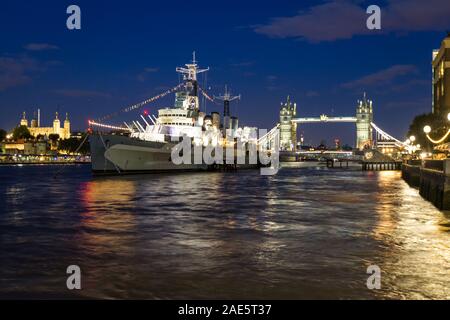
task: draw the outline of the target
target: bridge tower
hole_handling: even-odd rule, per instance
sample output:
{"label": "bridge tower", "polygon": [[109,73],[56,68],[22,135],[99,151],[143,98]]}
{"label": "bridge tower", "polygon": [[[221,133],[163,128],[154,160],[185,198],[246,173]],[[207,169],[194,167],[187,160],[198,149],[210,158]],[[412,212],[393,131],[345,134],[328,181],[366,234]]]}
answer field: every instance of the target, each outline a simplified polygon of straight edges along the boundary
{"label": "bridge tower", "polygon": [[291,151],[295,150],[297,142],[297,138],[296,134],[297,130],[297,124],[292,122],[293,119],[296,118],[296,103],[291,103],[289,95],[286,103],[281,103],[280,114],[280,146],[281,150],[287,150]]}
{"label": "bridge tower", "polygon": [[356,147],[360,150],[365,148],[372,147],[373,143],[372,127],[371,124],[373,121],[373,116],[372,101],[367,99],[365,92],[362,100],[358,100],[358,105],[356,109]]}

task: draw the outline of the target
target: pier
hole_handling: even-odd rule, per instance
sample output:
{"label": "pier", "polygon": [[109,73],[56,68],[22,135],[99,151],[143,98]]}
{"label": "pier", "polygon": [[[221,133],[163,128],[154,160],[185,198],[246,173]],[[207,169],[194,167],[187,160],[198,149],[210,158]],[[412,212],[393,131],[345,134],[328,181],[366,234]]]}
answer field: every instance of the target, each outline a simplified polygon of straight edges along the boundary
{"label": "pier", "polygon": [[325,164],[327,168],[334,169],[342,169],[351,167],[354,168],[355,166],[360,167],[362,171],[376,171],[397,170],[401,170],[402,162],[384,155],[375,149],[371,150],[367,150],[366,153],[370,153],[370,159],[366,159],[365,152],[345,151],[280,151],[280,160],[283,162],[293,162],[300,163],[306,161],[316,161]]}
{"label": "pier", "polygon": [[402,162],[397,161],[383,162],[369,162],[363,161],[362,164],[362,170],[365,171],[375,171],[396,170],[401,170],[401,168]]}
{"label": "pier", "polygon": [[357,160],[341,159],[328,159],[327,158],[326,163],[327,168],[349,168],[349,162],[352,163],[361,163]]}

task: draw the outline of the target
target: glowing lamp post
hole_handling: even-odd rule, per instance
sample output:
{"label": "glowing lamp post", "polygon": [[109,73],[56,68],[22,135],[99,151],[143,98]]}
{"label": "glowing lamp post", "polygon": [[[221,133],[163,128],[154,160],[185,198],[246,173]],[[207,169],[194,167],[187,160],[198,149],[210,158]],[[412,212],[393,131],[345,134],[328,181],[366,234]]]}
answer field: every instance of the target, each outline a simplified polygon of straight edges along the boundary
{"label": "glowing lamp post", "polygon": [[[450,134],[450,128],[447,132],[443,137],[437,140],[432,139],[429,135],[429,134],[432,130],[432,128],[428,125],[426,125],[423,129],[426,135],[427,139],[433,143],[434,144],[439,144],[445,141],[446,139]],[[447,116],[448,121],[450,121],[450,113],[448,113]]]}

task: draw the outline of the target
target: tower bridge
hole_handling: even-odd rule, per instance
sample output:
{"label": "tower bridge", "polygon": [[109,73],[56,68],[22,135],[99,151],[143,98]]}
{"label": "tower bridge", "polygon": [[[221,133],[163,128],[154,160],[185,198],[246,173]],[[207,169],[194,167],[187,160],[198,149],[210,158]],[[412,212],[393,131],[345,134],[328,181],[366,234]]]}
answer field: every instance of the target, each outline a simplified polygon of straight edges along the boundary
{"label": "tower bridge", "polygon": [[286,103],[281,103],[279,128],[280,130],[280,150],[295,151],[297,142],[297,127],[302,124],[325,123],[355,123],[356,131],[356,143],[355,147],[360,150],[368,148],[373,148],[380,144],[401,148],[407,147],[407,144],[395,138],[379,128],[373,121],[373,102],[367,98],[364,92],[363,100],[358,100],[355,116],[328,116],[323,114],[318,117],[297,117],[297,108],[296,103],[291,103],[289,95]]}

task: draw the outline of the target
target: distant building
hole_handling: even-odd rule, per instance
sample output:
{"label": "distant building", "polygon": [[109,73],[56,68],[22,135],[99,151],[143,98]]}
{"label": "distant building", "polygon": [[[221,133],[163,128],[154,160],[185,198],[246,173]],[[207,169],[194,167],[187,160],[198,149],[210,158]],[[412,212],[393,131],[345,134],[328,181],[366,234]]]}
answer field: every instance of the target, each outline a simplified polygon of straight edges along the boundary
{"label": "distant building", "polygon": [[394,140],[380,140],[376,142],[376,147],[381,153],[386,154],[389,156],[394,156],[399,154],[401,150],[397,144],[398,143]]}
{"label": "distant building", "polygon": [[43,141],[39,141],[37,142],[28,142],[24,143],[24,152],[22,152],[26,155],[44,155],[49,153],[48,144],[47,142]]}
{"label": "distant building", "polygon": [[432,59],[433,87],[433,101],[432,112],[446,117],[450,110],[450,34],[449,32],[442,42],[440,49],[434,50]]}
{"label": "distant building", "polygon": [[4,142],[0,143],[0,149],[2,154],[19,154],[24,152],[24,143],[7,142]]}
{"label": "distant building", "polygon": [[28,121],[26,118],[26,114],[27,113],[23,112],[23,116],[20,122],[20,125],[26,126],[34,137],[40,135],[48,137],[52,134],[58,134],[61,139],[66,139],[70,138],[71,134],[70,129],[70,123],[67,112],[66,114],[66,118],[64,122],[63,127],[61,127],[60,121],[58,117],[58,112],[56,112],[56,116],[53,122],[53,127],[40,127],[40,112],[38,109],[38,118],[31,120],[30,126],[28,125]]}
{"label": "distant building", "polygon": [[11,154],[33,155],[44,155],[51,154],[51,150],[50,150],[48,142],[44,140],[40,141],[32,141],[4,142],[0,143],[0,154],[8,154],[13,155]]}
{"label": "distant building", "polygon": [[297,128],[297,123],[292,123],[292,119],[296,118],[296,103],[291,103],[289,95],[286,103],[281,103],[280,116],[280,146],[281,150],[295,150],[297,143],[297,134],[296,136]]}

